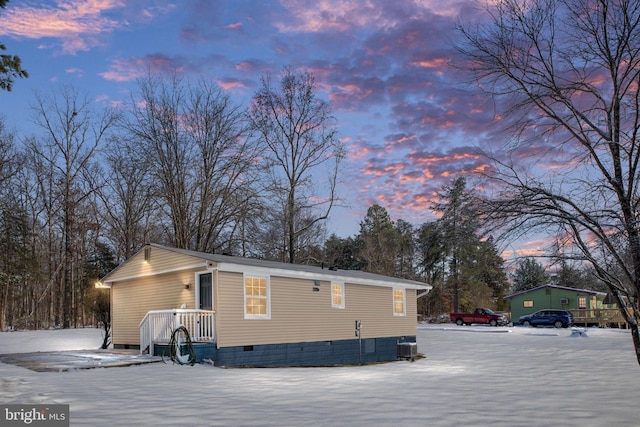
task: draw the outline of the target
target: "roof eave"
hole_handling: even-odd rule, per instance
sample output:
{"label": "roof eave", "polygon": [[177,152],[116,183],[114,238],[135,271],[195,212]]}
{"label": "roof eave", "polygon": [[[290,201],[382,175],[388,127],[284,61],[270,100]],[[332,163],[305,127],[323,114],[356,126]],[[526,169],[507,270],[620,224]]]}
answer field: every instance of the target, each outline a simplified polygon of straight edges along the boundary
{"label": "roof eave", "polygon": [[274,276],[305,279],[312,280],[325,279],[325,280],[373,286],[392,287],[398,287],[407,289],[424,290],[431,290],[433,286],[412,281],[398,281],[391,277],[384,279],[379,279],[357,278],[347,275],[341,275],[339,270],[321,270],[317,272],[291,270],[279,268],[249,266],[225,262],[217,263],[216,268],[220,271],[239,273],[252,272],[258,272]]}

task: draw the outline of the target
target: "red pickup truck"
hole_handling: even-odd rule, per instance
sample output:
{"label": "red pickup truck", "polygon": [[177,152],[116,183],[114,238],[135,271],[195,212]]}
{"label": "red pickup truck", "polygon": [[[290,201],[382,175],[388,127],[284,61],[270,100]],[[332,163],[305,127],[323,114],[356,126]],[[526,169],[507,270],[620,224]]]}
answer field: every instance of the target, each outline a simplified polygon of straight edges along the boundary
{"label": "red pickup truck", "polygon": [[473,314],[459,313],[450,313],[450,320],[458,325],[469,324],[490,324],[491,326],[506,325],[508,324],[508,320],[504,315],[498,314],[489,309],[483,308],[476,308]]}

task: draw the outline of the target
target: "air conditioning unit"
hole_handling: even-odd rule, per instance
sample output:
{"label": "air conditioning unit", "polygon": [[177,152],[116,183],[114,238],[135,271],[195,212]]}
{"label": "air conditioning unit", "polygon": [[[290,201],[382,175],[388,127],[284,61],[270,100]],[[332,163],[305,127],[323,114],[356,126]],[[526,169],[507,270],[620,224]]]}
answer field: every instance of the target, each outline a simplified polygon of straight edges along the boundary
{"label": "air conditioning unit", "polygon": [[560,301],[561,304],[564,305],[568,305],[569,303],[569,299],[567,298],[561,298]]}
{"label": "air conditioning unit", "polygon": [[417,356],[417,343],[413,342],[403,342],[397,344],[397,359],[410,359],[412,362]]}

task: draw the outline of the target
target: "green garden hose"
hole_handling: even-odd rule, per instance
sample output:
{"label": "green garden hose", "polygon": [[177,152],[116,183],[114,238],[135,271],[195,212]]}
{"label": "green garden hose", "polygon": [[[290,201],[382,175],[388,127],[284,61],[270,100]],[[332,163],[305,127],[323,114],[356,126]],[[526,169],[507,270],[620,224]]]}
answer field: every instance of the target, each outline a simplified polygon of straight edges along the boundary
{"label": "green garden hose", "polygon": [[196,354],[188,331],[184,326],[180,326],[173,331],[169,345],[170,357],[173,362],[181,365],[188,364],[192,366],[196,363]]}

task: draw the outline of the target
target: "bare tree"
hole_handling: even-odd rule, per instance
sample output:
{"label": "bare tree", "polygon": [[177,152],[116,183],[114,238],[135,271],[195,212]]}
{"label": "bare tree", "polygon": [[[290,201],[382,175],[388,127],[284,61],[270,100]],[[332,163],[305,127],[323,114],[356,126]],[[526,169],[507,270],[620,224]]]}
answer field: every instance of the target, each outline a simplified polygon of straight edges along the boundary
{"label": "bare tree", "polygon": [[32,288],[31,283],[37,279],[38,268],[35,258],[30,250],[30,231],[28,225],[28,217],[20,201],[20,189],[18,176],[23,166],[23,159],[15,146],[15,134],[6,129],[4,119],[0,117],[0,331],[16,326],[24,316],[24,312],[29,309],[29,293]]}
{"label": "bare tree", "polygon": [[[572,256],[589,262],[600,279],[607,284],[631,330],[637,358],[640,364],[639,307],[640,279],[639,174],[640,148],[640,2],[625,0],[501,0],[488,7],[490,23],[482,26],[459,26],[466,42],[461,49],[480,86],[493,96],[499,106],[504,106],[502,117],[511,122],[515,135],[508,147],[508,156],[491,155],[494,162],[494,177],[503,186],[493,214],[511,221],[512,228],[527,229],[534,227],[563,232],[571,239],[577,251]],[[535,168],[554,159],[554,168],[545,170]],[[514,159],[525,155],[527,160],[527,169]]]}
{"label": "bare tree", "polygon": [[187,138],[193,142],[197,156],[194,164],[202,166],[194,168],[197,187],[196,198],[201,202],[196,204],[194,227],[195,249],[209,251],[223,247],[231,248],[237,237],[235,232],[242,217],[252,210],[256,196],[253,187],[254,180],[258,175],[255,170],[256,148],[247,138],[245,114],[218,87],[201,82],[199,86],[192,88],[189,93],[189,108],[183,120]]}
{"label": "bare tree", "polygon": [[39,324],[47,327],[60,324],[62,293],[62,281],[60,274],[63,265],[62,260],[62,251],[59,244],[59,213],[60,207],[54,190],[55,184],[54,165],[45,161],[45,157],[54,157],[42,155],[41,150],[44,149],[34,137],[27,140],[24,155],[26,167],[19,172],[20,191],[25,209],[31,218],[30,229],[33,238],[31,246],[33,253],[38,255],[42,260],[42,274],[45,283],[32,282],[35,292],[35,301],[33,305],[33,312],[36,328]]}
{"label": "bare tree", "polygon": [[176,76],[168,81],[152,76],[140,81],[141,100],[135,101],[131,119],[125,124],[132,142],[139,144],[148,157],[152,175],[156,184],[156,196],[163,201],[160,206],[165,207],[172,241],[177,247],[211,252],[228,246],[238,217],[246,211],[246,205],[251,203],[254,196],[253,192],[247,190],[253,181],[251,168],[255,154],[246,139],[243,120],[244,115],[216,85],[202,81],[196,86],[189,86]]}
{"label": "bare tree", "polygon": [[75,306],[74,295],[76,280],[74,276],[74,270],[77,266],[75,258],[78,252],[77,241],[80,232],[79,209],[93,192],[91,166],[101,143],[109,130],[114,124],[116,116],[110,111],[106,110],[96,113],[91,102],[71,87],[64,87],[58,92],[53,92],[48,95],[37,94],[34,106],[35,123],[43,129],[43,135],[40,139],[34,138],[28,142],[29,149],[36,158],[34,164],[41,164],[53,175],[47,180],[49,187],[42,191],[50,191],[55,201],[59,224],[63,249],[61,296],[62,324],[64,328],[69,328],[74,317]]}
{"label": "bare tree", "polygon": [[[277,230],[287,262],[296,263],[296,255],[307,234],[317,231],[317,225],[327,219],[332,208],[337,201],[336,186],[340,162],[344,157],[344,146],[338,138],[330,105],[316,96],[315,78],[307,72],[297,73],[286,67],[280,77],[279,87],[273,84],[270,74],[263,77],[261,87],[255,95],[249,111],[251,126],[265,152],[264,156],[269,178],[265,191],[273,202],[274,220],[280,221],[280,226]],[[325,195],[313,185],[321,182],[322,175],[326,177]]]}
{"label": "bare tree", "polygon": [[19,166],[19,162],[17,161],[18,155],[15,145],[15,133],[8,130],[6,127],[4,118],[0,116],[0,190],[6,188],[5,184],[15,173]]}
{"label": "bare tree", "polygon": [[123,137],[111,139],[105,158],[105,180],[98,188],[97,193],[104,208],[100,210],[103,220],[107,226],[106,234],[111,241],[115,250],[116,258],[121,261],[130,257],[145,244],[149,241],[148,234],[154,218],[153,209],[153,187],[150,174],[150,164],[145,155],[137,146],[124,138]]}

